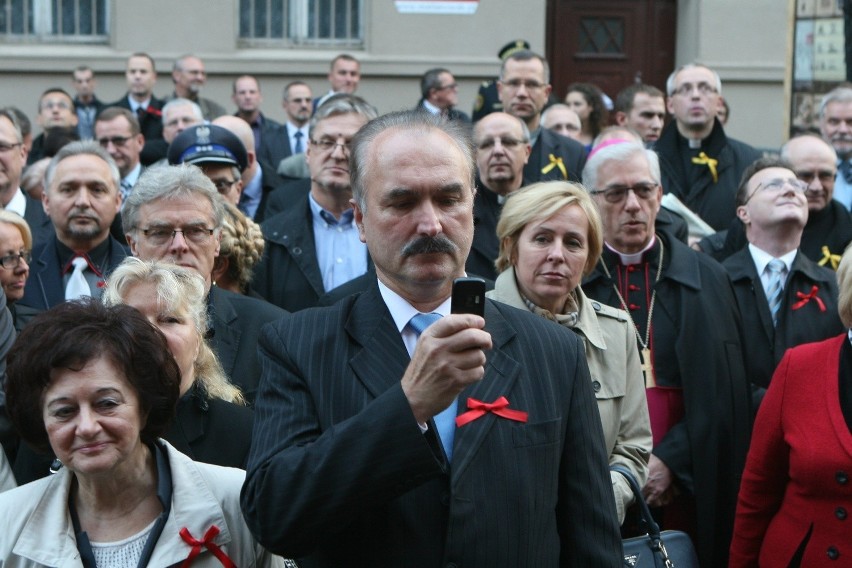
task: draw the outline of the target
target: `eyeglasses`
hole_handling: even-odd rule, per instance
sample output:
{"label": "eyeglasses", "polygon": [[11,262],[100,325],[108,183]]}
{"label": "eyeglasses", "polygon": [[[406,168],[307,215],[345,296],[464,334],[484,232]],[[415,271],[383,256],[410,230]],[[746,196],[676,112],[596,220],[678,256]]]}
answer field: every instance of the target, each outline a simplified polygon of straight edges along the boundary
{"label": "eyeglasses", "polygon": [[454,90],[458,87],[457,83],[452,83],[447,85],[438,87],[434,90],[438,91],[449,90]]}
{"label": "eyeglasses", "polygon": [[71,110],[71,104],[65,101],[43,101],[40,106],[41,111],[42,110],[50,109]]}
{"label": "eyeglasses", "polygon": [[625,200],[629,191],[633,191],[637,198],[644,200],[652,199],[656,194],[657,189],[660,185],[656,183],[639,183],[632,186],[614,186],[601,190],[593,190],[589,192],[592,195],[598,195],[602,194],[605,200],[609,203],[619,203]]}
{"label": "eyeglasses", "polygon": [[743,204],[744,206],[762,189],[773,193],[782,191],[788,184],[795,192],[803,194],[807,191],[808,185],[804,182],[798,179],[776,178],[760,184],[756,188],[748,197]]}
{"label": "eyeglasses", "polygon": [[219,193],[228,193],[232,187],[236,184],[238,180],[217,179],[219,180],[211,180],[214,185]]}
{"label": "eyeglasses", "polygon": [[333,152],[336,147],[340,146],[344,153],[349,153],[351,150],[351,141],[343,142],[338,142],[339,139],[335,140],[327,138],[323,138],[319,140],[310,140],[311,144],[315,146],[324,152]]}
{"label": "eyeglasses", "polygon": [[99,145],[103,148],[107,148],[111,142],[115,147],[123,147],[131,137],[113,136],[115,137],[109,137],[99,138],[97,141]]}
{"label": "eyeglasses", "polygon": [[536,91],[545,87],[545,84],[535,81],[526,81],[518,79],[513,79],[506,81],[501,81],[502,84],[512,90],[517,90],[521,88],[521,87],[525,87],[527,91]]}
{"label": "eyeglasses", "polygon": [[809,186],[815,179],[819,179],[821,185],[829,184],[835,180],[836,172],[832,170],[817,170],[815,171],[797,171],[796,174],[797,178],[804,182]]}
{"label": "eyeglasses", "polygon": [[477,149],[484,150],[489,150],[495,147],[496,143],[499,141],[501,146],[508,149],[513,149],[523,144],[527,144],[527,141],[510,137],[503,137],[499,138],[488,138],[476,144]]}
{"label": "eyeglasses", "polygon": [[7,255],[0,257],[0,266],[6,269],[14,269],[18,267],[22,260],[28,264],[30,263],[32,258],[30,250],[24,250],[17,253]]}
{"label": "eyeglasses", "polygon": [[169,227],[157,227],[145,229],[141,231],[151,245],[156,246],[162,246],[172,242],[176,235],[180,233],[187,242],[197,245],[205,245],[213,234],[215,229],[211,229],[203,226],[196,226],[194,227],[185,227],[181,229],[176,229]]}
{"label": "eyeglasses", "polygon": [[675,89],[674,89],[672,94],[683,96],[690,96],[694,90],[698,91],[700,95],[705,95],[714,94],[718,92],[717,88],[706,82],[702,82],[697,84],[688,83],[684,83]]}
{"label": "eyeglasses", "polygon": [[22,143],[16,143],[12,144],[0,143],[0,154],[9,152],[15,148],[18,147],[22,146]]}

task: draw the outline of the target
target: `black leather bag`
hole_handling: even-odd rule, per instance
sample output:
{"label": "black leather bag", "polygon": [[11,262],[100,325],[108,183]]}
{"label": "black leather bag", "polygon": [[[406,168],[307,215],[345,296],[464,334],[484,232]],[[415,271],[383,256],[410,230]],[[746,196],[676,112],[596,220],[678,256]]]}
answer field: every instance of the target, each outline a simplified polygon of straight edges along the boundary
{"label": "black leather bag", "polygon": [[694,547],[688,535],[681,531],[666,530],[661,532],[657,523],[653,518],[645,501],[638,483],[629,470],[621,466],[610,466],[610,469],[624,475],[631,487],[641,514],[640,526],[647,535],[623,539],[624,566],[634,568],[699,568],[698,562]]}

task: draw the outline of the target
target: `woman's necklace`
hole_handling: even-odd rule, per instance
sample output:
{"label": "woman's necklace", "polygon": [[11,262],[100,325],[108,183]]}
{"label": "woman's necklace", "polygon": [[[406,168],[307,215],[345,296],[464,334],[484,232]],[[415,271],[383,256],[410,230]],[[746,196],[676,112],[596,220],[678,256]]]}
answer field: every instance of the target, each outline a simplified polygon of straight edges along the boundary
{"label": "woman's necklace", "polygon": [[[638,341],[642,348],[640,354],[642,361],[642,369],[644,376],[646,388],[652,388],[656,387],[656,383],[650,348],[650,336],[653,313],[657,291],[656,286],[661,277],[661,271],[663,263],[664,251],[663,240],[657,239],[660,245],[660,251],[656,276],[649,306],[646,328],[644,339],[640,334],[626,303],[620,291],[616,282],[613,282],[613,287],[618,297],[622,307],[632,324]],[[601,256],[600,262],[607,277],[612,280],[611,275],[602,257]]]}

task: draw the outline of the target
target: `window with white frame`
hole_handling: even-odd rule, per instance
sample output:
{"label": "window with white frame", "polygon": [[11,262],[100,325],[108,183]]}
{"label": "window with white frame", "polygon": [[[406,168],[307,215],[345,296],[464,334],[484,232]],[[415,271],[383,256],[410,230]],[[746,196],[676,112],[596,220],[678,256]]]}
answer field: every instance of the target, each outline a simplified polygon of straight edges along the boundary
{"label": "window with white frame", "polygon": [[240,38],[243,44],[256,46],[271,45],[293,45],[317,47],[359,47],[363,45],[363,0],[239,0]]}
{"label": "window with white frame", "polygon": [[4,41],[79,43],[105,43],[109,40],[107,4],[107,0],[0,0],[0,36]]}

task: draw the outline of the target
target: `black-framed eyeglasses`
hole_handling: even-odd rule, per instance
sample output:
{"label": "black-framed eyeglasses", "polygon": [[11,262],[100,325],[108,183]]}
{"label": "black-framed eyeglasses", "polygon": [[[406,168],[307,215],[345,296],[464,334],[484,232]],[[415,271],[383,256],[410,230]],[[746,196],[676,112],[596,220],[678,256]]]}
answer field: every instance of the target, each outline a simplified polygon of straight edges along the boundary
{"label": "black-framed eyeglasses", "polygon": [[310,143],[324,152],[332,152],[336,147],[340,146],[343,152],[348,153],[351,151],[351,141],[339,142],[339,139],[322,138],[318,140],[311,140]]}
{"label": "black-framed eyeglasses", "polygon": [[113,136],[115,137],[109,137],[99,138],[97,141],[99,145],[103,148],[107,148],[111,142],[115,147],[122,147],[129,141],[131,137]]}
{"label": "black-framed eyeglasses", "polygon": [[748,197],[742,205],[746,205],[759,191],[763,190],[773,192],[779,192],[783,190],[785,186],[789,185],[795,192],[803,194],[807,191],[809,185],[800,179],[776,178],[760,184],[756,188]]}
{"label": "black-framed eyeglasses", "polygon": [[592,190],[588,192],[592,195],[602,195],[607,202],[612,203],[619,203],[625,200],[629,191],[633,191],[637,198],[644,200],[652,199],[656,194],[659,184],[650,182],[648,183],[639,183],[632,186],[613,186],[600,190]]}
{"label": "black-framed eyeglasses", "polygon": [[228,193],[232,187],[236,184],[238,180],[218,179],[220,180],[211,180],[214,185],[219,193]]}
{"label": "black-framed eyeglasses", "polygon": [[22,143],[18,143],[8,144],[4,143],[0,143],[0,153],[6,153],[10,151],[15,148],[22,146]]}
{"label": "black-framed eyeglasses", "polygon": [[10,254],[0,257],[0,266],[6,269],[14,269],[18,267],[22,260],[28,264],[30,263],[32,258],[30,250],[23,250],[18,253]]}
{"label": "black-framed eyeglasses", "polygon": [[180,233],[187,242],[198,245],[206,244],[212,236],[215,230],[202,226],[192,226],[178,229],[169,227],[155,227],[141,230],[149,243],[155,246],[162,246],[172,242],[176,235]]}

